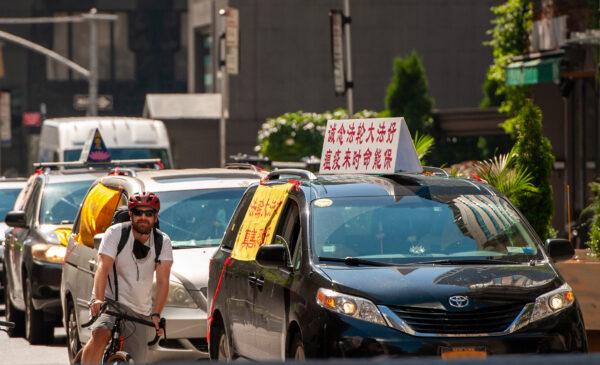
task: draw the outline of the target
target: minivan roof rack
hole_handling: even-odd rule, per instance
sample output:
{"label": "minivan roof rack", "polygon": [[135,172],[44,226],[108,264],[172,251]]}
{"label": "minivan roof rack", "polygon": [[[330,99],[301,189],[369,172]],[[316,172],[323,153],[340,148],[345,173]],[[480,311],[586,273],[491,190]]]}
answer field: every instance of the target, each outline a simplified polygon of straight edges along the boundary
{"label": "minivan roof rack", "polygon": [[237,163],[226,163],[224,167],[226,168],[224,169],[233,169],[246,170],[250,170],[254,172],[258,173],[262,172],[254,165],[249,163],[239,163],[235,162]]}
{"label": "minivan roof rack", "polygon": [[156,164],[161,162],[161,160],[157,158],[153,159],[137,159],[119,160],[115,160],[103,162],[83,162],[79,161],[57,162],[41,162],[33,164],[34,168],[49,168],[68,167],[73,168],[102,167],[131,166],[149,164]]}
{"label": "minivan roof rack", "polygon": [[436,176],[450,177],[450,175],[447,171],[443,169],[438,167],[426,166],[422,166],[424,172],[430,173]]}
{"label": "minivan roof rack", "polygon": [[307,170],[299,169],[279,169],[270,172],[263,180],[266,181],[278,180],[283,176],[290,176],[297,177],[310,180],[316,180],[317,178],[315,174]]}

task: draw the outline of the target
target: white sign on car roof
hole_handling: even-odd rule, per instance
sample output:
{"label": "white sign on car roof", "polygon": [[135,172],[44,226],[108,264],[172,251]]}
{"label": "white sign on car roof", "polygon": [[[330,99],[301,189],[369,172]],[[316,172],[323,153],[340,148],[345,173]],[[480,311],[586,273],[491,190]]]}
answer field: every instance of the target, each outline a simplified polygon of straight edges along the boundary
{"label": "white sign on car roof", "polygon": [[370,173],[375,174],[381,174],[399,172],[405,172],[418,173],[423,171],[417,155],[414,144],[404,118],[392,118],[357,119],[345,120],[328,120],[321,158],[320,174],[327,174]]}

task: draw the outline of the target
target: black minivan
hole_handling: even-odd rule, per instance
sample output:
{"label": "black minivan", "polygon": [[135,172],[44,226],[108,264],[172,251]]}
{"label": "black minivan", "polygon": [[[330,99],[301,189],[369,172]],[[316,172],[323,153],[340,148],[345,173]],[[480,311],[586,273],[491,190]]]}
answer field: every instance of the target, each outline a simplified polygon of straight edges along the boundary
{"label": "black minivan", "polygon": [[500,194],[484,183],[451,177],[400,173],[388,175],[316,175],[304,170],[279,170],[269,174],[261,183],[266,187],[295,181],[278,222],[273,242],[266,242],[259,248],[254,261],[232,260],[230,256],[240,228],[259,184],[247,190],[231,220],[220,247],[211,260],[207,302],[211,305],[209,332],[211,358],[225,360],[241,357],[256,360],[272,360],[339,357],[398,356],[483,357],[496,354],[519,353],[586,352],[587,344],[582,316],[572,291],[553,266],[552,261],[570,258],[574,251],[567,240],[549,239],[543,244],[522,215]]}

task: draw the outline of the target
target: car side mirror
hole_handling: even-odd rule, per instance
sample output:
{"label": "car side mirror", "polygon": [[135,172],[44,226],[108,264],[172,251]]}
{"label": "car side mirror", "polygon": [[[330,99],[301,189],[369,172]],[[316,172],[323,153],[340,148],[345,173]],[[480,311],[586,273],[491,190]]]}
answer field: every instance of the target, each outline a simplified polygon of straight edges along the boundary
{"label": "car side mirror", "polygon": [[261,246],[258,251],[256,257],[256,262],[263,267],[278,268],[287,266],[287,248],[282,244],[271,244]]}
{"label": "car side mirror", "polygon": [[99,233],[95,235],[94,234],[93,241],[94,247],[97,251],[99,248],[99,247],[104,235],[104,233]]}
{"label": "car side mirror", "polygon": [[5,224],[10,227],[19,228],[27,228],[27,225],[25,212],[21,211],[12,211],[8,212],[5,218]]}
{"label": "car side mirror", "polygon": [[552,239],[547,239],[545,243],[546,249],[548,254],[553,260],[557,261],[561,261],[570,259],[574,256],[575,252],[573,247],[570,241],[566,239],[558,238],[554,238]]}

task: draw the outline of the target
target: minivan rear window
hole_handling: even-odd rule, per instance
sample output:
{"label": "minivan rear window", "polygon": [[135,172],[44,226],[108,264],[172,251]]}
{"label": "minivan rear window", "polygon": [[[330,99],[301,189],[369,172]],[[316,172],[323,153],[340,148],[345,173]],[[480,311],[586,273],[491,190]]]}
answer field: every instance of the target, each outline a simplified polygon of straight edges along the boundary
{"label": "minivan rear window", "polygon": [[[112,160],[139,159],[160,158],[165,168],[171,168],[167,149],[132,148],[108,148]],[[73,161],[78,161],[81,154],[81,149],[64,150],[64,162]]]}
{"label": "minivan rear window", "polygon": [[492,257],[524,262],[537,257],[539,253],[534,238],[519,214],[502,198],[484,195],[462,195],[428,198],[415,196],[363,197],[324,199],[313,201],[311,205],[312,249],[317,256],[338,258],[357,257],[396,263],[408,263],[443,259]]}

